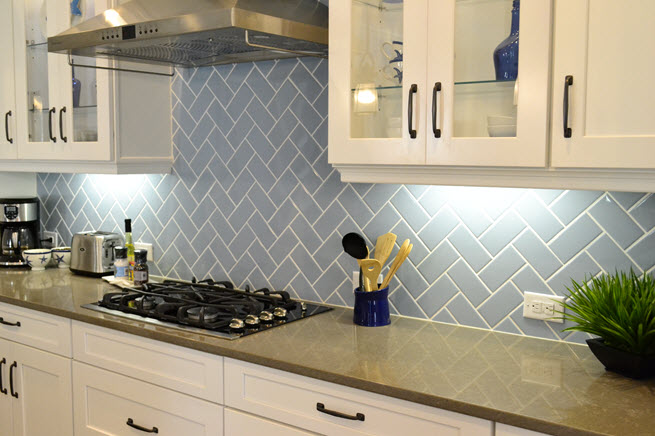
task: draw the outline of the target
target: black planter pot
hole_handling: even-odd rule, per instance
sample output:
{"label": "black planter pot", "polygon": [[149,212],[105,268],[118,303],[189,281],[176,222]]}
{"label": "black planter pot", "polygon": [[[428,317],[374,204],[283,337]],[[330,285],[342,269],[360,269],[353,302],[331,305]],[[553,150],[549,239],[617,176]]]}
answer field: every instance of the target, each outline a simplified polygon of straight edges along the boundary
{"label": "black planter pot", "polygon": [[585,340],[590,349],[599,361],[604,365],[606,369],[630,378],[639,379],[655,376],[655,355],[640,355],[618,349],[605,345],[604,339],[598,338]]}

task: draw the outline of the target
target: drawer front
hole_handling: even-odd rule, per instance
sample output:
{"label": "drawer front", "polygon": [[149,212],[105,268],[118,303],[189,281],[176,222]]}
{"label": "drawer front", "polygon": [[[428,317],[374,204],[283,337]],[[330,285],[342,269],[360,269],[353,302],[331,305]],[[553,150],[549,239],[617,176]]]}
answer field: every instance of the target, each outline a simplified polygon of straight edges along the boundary
{"label": "drawer front", "polygon": [[[53,315],[0,302],[0,316],[3,320],[0,324],[0,337],[39,349],[70,358],[72,354],[71,337],[71,320]],[[7,325],[19,323],[21,325]]]}
{"label": "drawer front", "polygon": [[105,435],[140,435],[156,427],[158,436],[221,436],[223,432],[223,407],[215,404],[81,363],[73,362],[73,387],[75,432],[75,436]]}
{"label": "drawer front", "polygon": [[170,389],[221,404],[223,403],[223,358],[194,350],[136,336],[75,321],[73,325],[73,347],[74,359],[116,372]]}
{"label": "drawer front", "polygon": [[225,408],[224,418],[225,420],[225,436],[242,436],[246,435],[279,436],[309,436],[316,435],[316,433],[312,433],[283,424],[236,410]]}
{"label": "drawer front", "polygon": [[225,405],[305,429],[327,435],[395,435],[404,434],[411,428],[411,435],[470,436],[492,436],[492,422],[460,414],[383,396],[231,359],[225,359]]}

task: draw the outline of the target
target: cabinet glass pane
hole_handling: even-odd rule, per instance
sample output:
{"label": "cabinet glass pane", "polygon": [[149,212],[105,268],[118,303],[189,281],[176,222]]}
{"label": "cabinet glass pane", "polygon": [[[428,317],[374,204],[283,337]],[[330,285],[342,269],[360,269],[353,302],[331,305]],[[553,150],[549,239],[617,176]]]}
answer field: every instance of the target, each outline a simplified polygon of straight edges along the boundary
{"label": "cabinet glass pane", "polygon": [[519,15],[520,11],[520,0],[457,0],[456,5],[455,30],[455,77],[454,114],[454,137],[515,137],[518,94]]}
{"label": "cabinet glass pane", "polygon": [[351,59],[350,83],[352,96],[351,101],[351,138],[401,138],[402,113],[403,33],[403,0],[352,0]]}
{"label": "cabinet glass pane", "polygon": [[28,141],[33,142],[41,142],[48,141],[48,122],[49,100],[48,75],[47,27],[46,0],[27,0],[25,4],[25,28],[27,88],[28,128]]}
{"label": "cabinet glass pane", "polygon": [[[82,67],[78,65],[96,66],[96,61],[92,58],[72,56],[72,62],[79,67],[72,67],[71,90],[73,97],[73,133],[74,141],[98,141],[98,134],[97,85],[96,69]],[[76,26],[82,21],[95,16],[94,0],[81,0],[74,8],[71,4],[70,14],[70,26]]]}

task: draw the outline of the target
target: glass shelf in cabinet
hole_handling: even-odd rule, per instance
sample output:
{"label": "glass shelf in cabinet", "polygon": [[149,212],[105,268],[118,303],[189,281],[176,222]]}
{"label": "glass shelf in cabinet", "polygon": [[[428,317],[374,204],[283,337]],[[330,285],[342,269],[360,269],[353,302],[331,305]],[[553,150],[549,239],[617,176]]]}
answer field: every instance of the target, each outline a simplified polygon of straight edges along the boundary
{"label": "glass shelf in cabinet", "polygon": [[467,81],[455,82],[456,87],[457,86],[464,85],[472,85],[493,84],[503,84],[514,85],[516,81],[510,80],[480,80],[478,81]]}
{"label": "glass shelf in cabinet", "polygon": [[[397,90],[402,89],[402,85],[397,85],[393,86],[377,86],[374,88],[368,88],[370,89],[374,89],[380,91]],[[351,89],[352,92],[356,92],[356,89]]]}
{"label": "glass shelf in cabinet", "polygon": [[47,46],[47,41],[43,42],[30,42],[26,44],[26,47],[29,48],[36,48],[44,46]]}

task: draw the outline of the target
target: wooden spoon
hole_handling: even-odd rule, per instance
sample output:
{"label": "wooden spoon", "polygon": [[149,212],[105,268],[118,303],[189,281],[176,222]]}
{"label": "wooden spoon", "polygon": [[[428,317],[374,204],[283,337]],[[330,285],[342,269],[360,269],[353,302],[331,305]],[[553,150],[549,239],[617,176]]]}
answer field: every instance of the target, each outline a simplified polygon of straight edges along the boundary
{"label": "wooden spoon", "polygon": [[390,233],[386,233],[386,234],[379,236],[376,242],[375,251],[375,257],[380,263],[382,267],[383,267],[392,251],[397,238],[396,234]]}
{"label": "wooden spoon", "polygon": [[378,290],[378,286],[377,281],[381,271],[382,267],[381,263],[376,259],[364,259],[359,261],[361,266],[362,272],[367,280],[365,282],[366,291],[369,292],[376,290]]}
{"label": "wooden spoon", "polygon": [[409,244],[409,240],[405,240],[391,266],[389,271],[386,276],[381,286],[380,285],[380,289],[386,288],[389,284],[391,280],[401,265],[405,260],[407,258],[413,247],[413,244]]}

